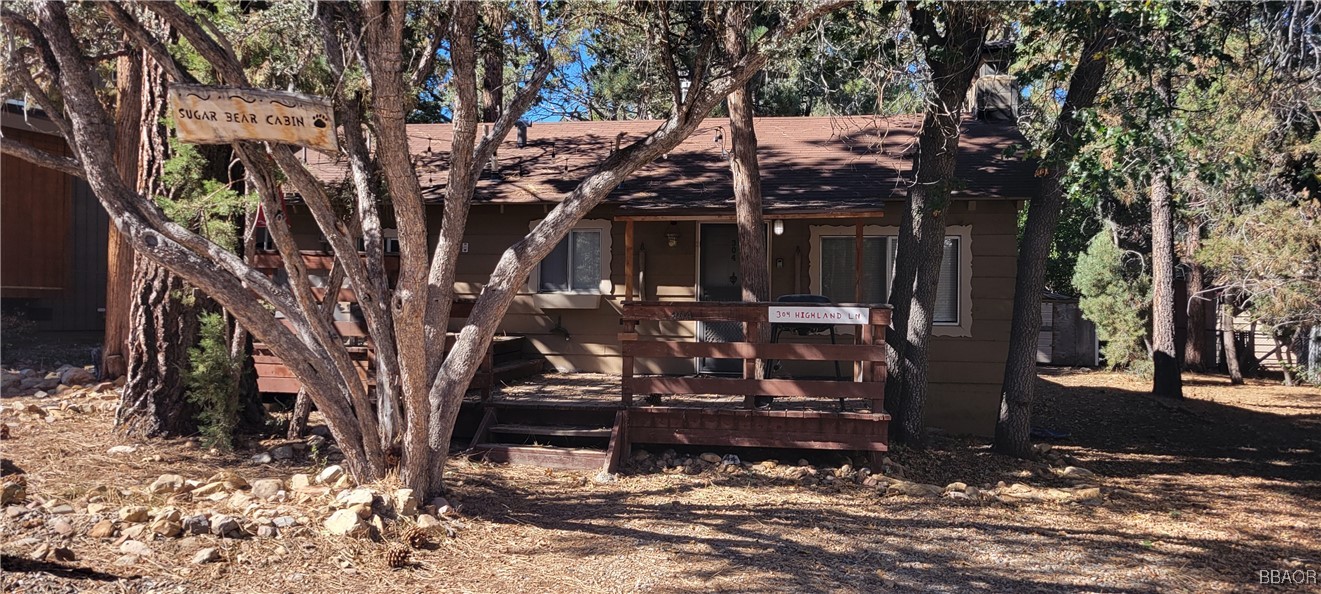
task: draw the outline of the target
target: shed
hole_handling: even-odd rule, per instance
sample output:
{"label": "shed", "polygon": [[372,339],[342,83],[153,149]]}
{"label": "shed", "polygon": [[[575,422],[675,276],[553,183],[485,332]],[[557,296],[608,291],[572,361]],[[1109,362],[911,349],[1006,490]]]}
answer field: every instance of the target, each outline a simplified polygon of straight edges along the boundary
{"label": "shed", "polygon": [[1042,318],[1038,341],[1037,363],[1042,365],[1092,367],[1099,366],[1099,349],[1095,325],[1084,317],[1079,306],[1079,299],[1048,291],[1044,291],[1041,300],[1041,314]]}

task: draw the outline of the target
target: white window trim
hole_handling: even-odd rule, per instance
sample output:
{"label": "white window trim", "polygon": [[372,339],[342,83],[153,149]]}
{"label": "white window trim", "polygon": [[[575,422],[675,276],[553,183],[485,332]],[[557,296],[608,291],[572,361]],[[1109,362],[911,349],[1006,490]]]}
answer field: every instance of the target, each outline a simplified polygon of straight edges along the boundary
{"label": "white window trim", "polygon": [[[595,309],[599,307],[602,295],[613,294],[614,286],[610,279],[612,248],[611,221],[607,219],[585,219],[578,222],[571,231],[598,231],[601,239],[600,252],[600,280],[596,290],[544,292],[539,291],[540,281],[540,261],[530,272],[525,292],[531,295],[534,305],[542,309]],[[529,230],[534,229],[543,219],[539,219],[529,222]]]}
{"label": "white window trim", "polygon": [[[933,323],[932,335],[946,337],[972,337],[972,227],[968,225],[946,226],[945,235],[959,237],[959,252],[958,323],[940,322]],[[856,237],[856,227],[850,226],[810,225],[809,264],[810,290],[817,295],[822,293],[821,272],[822,268],[820,243],[822,237]],[[895,237],[899,234],[897,226],[866,225],[863,230],[864,237]],[[891,278],[885,280],[887,287],[892,283],[893,267],[890,268]],[[849,333],[848,327],[840,327],[840,331]]]}

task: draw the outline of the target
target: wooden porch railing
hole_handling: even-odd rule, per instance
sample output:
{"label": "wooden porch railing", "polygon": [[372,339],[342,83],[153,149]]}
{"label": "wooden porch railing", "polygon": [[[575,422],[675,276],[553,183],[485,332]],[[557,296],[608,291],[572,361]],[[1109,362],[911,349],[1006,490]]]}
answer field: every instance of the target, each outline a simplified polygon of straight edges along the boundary
{"label": "wooden porch railing", "polygon": [[[631,406],[634,394],[683,395],[724,395],[745,396],[745,407],[753,408],[756,396],[843,398],[868,400],[874,412],[882,411],[886,373],[884,329],[890,322],[891,308],[887,305],[863,304],[821,304],[766,302],[624,302],[621,319],[622,369],[621,392],[624,407]],[[754,337],[751,341],[716,343],[648,339],[638,334],[637,325],[644,321],[740,322],[744,324],[744,337]],[[743,377],[636,376],[635,358],[692,358],[697,357],[743,359]],[[757,360],[829,360],[854,362],[853,381],[755,378]],[[771,324],[856,325],[855,344],[812,344],[767,342],[756,338],[770,334]]]}

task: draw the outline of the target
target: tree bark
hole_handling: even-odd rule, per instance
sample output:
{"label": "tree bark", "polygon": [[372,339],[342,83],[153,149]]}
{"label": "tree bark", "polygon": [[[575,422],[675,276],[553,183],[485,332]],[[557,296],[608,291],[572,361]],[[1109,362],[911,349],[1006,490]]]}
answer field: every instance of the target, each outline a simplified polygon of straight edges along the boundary
{"label": "tree bark", "polygon": [[[733,184],[738,242],[739,272],[743,300],[750,302],[769,301],[770,294],[765,225],[763,220],[760,176],[754,120],[753,88],[750,81],[734,89],[727,98],[730,120],[732,147],[730,162]],[[750,12],[750,4],[736,4],[728,11],[726,22],[725,41],[727,54],[738,57],[746,52]],[[745,340],[762,344],[768,340],[770,330],[767,324],[747,325]],[[753,379],[762,379],[766,376],[765,360],[756,360],[753,369]],[[762,404],[769,404],[769,396],[757,399]]]}
{"label": "tree bark", "polygon": [[1186,309],[1185,342],[1183,354],[1184,370],[1195,372],[1205,372],[1204,352],[1206,347],[1206,315],[1208,302],[1201,293],[1205,288],[1205,270],[1194,259],[1201,246],[1201,223],[1194,217],[1188,221],[1185,255],[1189,271],[1186,281]]}
{"label": "tree bark", "polygon": [[[923,448],[925,436],[924,415],[927,392],[928,347],[933,318],[932,314],[942,261],[946,218],[949,207],[959,144],[959,127],[966,95],[980,61],[982,47],[992,17],[985,6],[948,4],[942,6],[938,16],[927,8],[916,7],[911,10],[913,33],[930,45],[926,54],[931,76],[932,93],[918,141],[918,153],[914,163],[914,178],[907,215],[911,220],[912,242],[900,241],[899,260],[911,259],[914,267],[912,296],[909,303],[902,356],[896,356],[903,385],[896,407],[891,411],[895,439],[916,448]],[[902,250],[906,245],[913,251],[906,253]]]}
{"label": "tree bark", "polygon": [[182,279],[160,266],[140,257],[135,262],[134,286],[138,289],[131,307],[131,333],[129,342],[127,383],[124,388],[115,423],[119,432],[136,437],[180,436],[195,433],[197,426],[194,417],[197,408],[186,400],[184,370],[188,357],[188,350],[197,341],[198,323],[193,291]]}
{"label": "tree bark", "polygon": [[[107,282],[105,298],[105,321],[101,368],[103,380],[117,379],[127,373],[126,347],[129,337],[129,312],[133,286],[133,252],[127,240],[122,237],[114,224],[110,221],[107,238]],[[125,48],[125,54],[117,60],[115,132],[115,162],[125,184],[137,185],[138,177],[138,158],[143,105],[142,98],[143,85],[142,56],[140,51]]]}
{"label": "tree bark", "polygon": [[1234,325],[1235,309],[1233,305],[1227,302],[1221,304],[1220,313],[1220,323],[1224,356],[1227,371],[1230,377],[1232,385],[1240,385],[1244,382],[1239,360],[1236,338],[1234,332]]}
{"label": "tree bark", "polygon": [[1174,311],[1174,267],[1173,208],[1171,186],[1171,173],[1168,166],[1161,166],[1154,175],[1151,188],[1153,305],[1152,310],[1153,395],[1177,398],[1182,398],[1180,366],[1176,353]]}
{"label": "tree bark", "polygon": [[1078,134],[1082,128],[1081,111],[1092,107],[1104,81],[1108,62],[1107,53],[1115,44],[1113,32],[1106,23],[1080,48],[1078,64],[1071,76],[1065,101],[1053,127],[1047,154],[1041,165],[1045,172],[1031,201],[1019,249],[1009,346],[1002,386],[1002,399],[996,427],[994,450],[1025,459],[1032,454],[1030,437],[1031,415],[1036,379],[1036,346],[1041,324],[1041,298],[1045,285],[1046,263],[1065,200],[1064,176],[1069,164],[1082,146]]}

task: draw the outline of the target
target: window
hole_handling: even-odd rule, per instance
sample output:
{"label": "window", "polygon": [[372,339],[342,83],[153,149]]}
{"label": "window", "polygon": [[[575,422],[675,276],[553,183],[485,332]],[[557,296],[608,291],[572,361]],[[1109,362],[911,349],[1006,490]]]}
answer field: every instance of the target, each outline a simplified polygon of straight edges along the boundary
{"label": "window", "polygon": [[256,250],[262,252],[276,252],[277,248],[267,228],[263,226],[255,229],[254,237]]}
{"label": "window", "polygon": [[600,229],[574,229],[551,252],[540,264],[538,287],[538,292],[596,292],[600,290],[602,233]]}
{"label": "window", "polygon": [[[855,280],[856,266],[855,231],[853,227],[813,226],[812,243],[815,249],[810,262],[812,289],[838,303],[857,302]],[[938,326],[962,326],[964,331],[954,330],[954,335],[967,335],[970,314],[969,249],[970,226],[950,226],[944,242],[943,254],[932,320]],[[897,228],[869,226],[864,229],[863,258],[862,303],[882,303],[888,301],[897,252]],[[937,329],[935,333],[950,335]]]}
{"label": "window", "polygon": [[[821,293],[837,303],[857,302],[855,279],[856,244],[854,237],[842,237],[826,236],[821,238],[822,267],[821,272]],[[863,287],[861,303],[885,303],[891,273],[889,266],[892,258],[887,258],[888,237],[863,237]]]}

